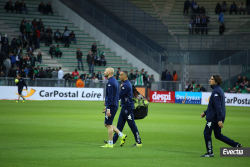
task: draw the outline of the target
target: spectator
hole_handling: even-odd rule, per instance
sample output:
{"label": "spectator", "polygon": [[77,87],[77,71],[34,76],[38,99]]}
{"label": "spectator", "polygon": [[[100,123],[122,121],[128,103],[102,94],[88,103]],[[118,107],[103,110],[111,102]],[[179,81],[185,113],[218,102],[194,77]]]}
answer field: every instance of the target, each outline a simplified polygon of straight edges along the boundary
{"label": "spectator", "polygon": [[73,40],[75,45],[76,43],[76,38],[74,32],[75,31],[72,31],[69,36],[70,40],[70,45],[72,40]]}
{"label": "spectator", "polygon": [[40,50],[37,56],[37,59],[40,64],[41,64],[42,59],[42,55]]}
{"label": "spectator", "polygon": [[[53,32],[49,26],[46,30],[46,34],[50,33],[53,34]],[[59,29],[56,30],[59,31]]]}
{"label": "spectator", "polygon": [[33,53],[30,58],[31,66],[31,67],[35,67],[36,58]]}
{"label": "spectator", "polygon": [[11,62],[11,67],[14,67],[16,63],[16,58],[13,53],[10,53],[9,55]]}
{"label": "spectator", "polygon": [[246,5],[247,11],[247,15],[250,15],[250,0],[246,0]]}
{"label": "spectator", "polygon": [[167,70],[166,70],[162,72],[161,81],[165,81],[166,79]]}
{"label": "spectator", "polygon": [[203,7],[205,6],[201,6],[200,10],[200,14],[203,14],[203,16],[206,12],[205,8]]}
{"label": "spectator", "polygon": [[61,58],[62,57],[62,53],[59,47],[59,45],[56,45],[58,46],[54,49],[56,49],[55,55],[58,59],[58,57]]}
{"label": "spectator", "polygon": [[67,26],[65,26],[64,34],[64,38],[65,46],[63,47],[69,47],[69,39],[70,41],[69,37],[69,33],[70,35],[68,28],[67,30]]}
{"label": "spectator", "polygon": [[34,39],[32,31],[29,36],[29,45],[32,46],[33,44]]}
{"label": "spectator", "polygon": [[26,24],[26,19],[24,17],[22,21],[21,22],[21,26],[24,21],[24,24]]}
{"label": "spectator", "polygon": [[48,33],[45,38],[45,46],[50,46],[52,43],[52,34],[50,33]]}
{"label": "spectator", "polygon": [[222,7],[221,6],[219,2],[218,2],[215,8],[215,14],[220,14],[221,12]]}
{"label": "spectator", "polygon": [[38,23],[37,24],[39,30],[43,25],[43,23],[41,19],[40,18]]}
{"label": "spectator", "polygon": [[15,4],[14,8],[16,12],[17,14],[17,12],[21,13],[21,7],[19,2],[18,0]]}
{"label": "spectator", "polygon": [[171,81],[172,79],[172,77],[169,71],[168,73],[167,71],[166,76],[166,81]]}
{"label": "spectator", "polygon": [[202,28],[201,29],[201,33],[204,34],[204,30],[207,36],[207,28],[208,18],[207,20],[206,15],[204,15],[202,19],[201,24]]}
{"label": "spectator", "polygon": [[26,33],[25,32],[22,36],[22,40],[23,48],[27,48],[26,47],[28,43],[27,39],[28,40]]}
{"label": "spectator", "polygon": [[228,87],[228,90],[225,92],[230,93],[231,93],[231,87]]}
{"label": "spectator", "polygon": [[243,82],[247,82],[248,80],[249,79],[244,76],[243,78]]}
{"label": "spectator", "polygon": [[72,72],[73,77],[78,76],[79,76],[79,73],[76,68],[75,71]]}
{"label": "spectator", "polygon": [[238,88],[237,94],[240,93],[242,93],[240,88],[239,90]]}
{"label": "spectator", "polygon": [[177,76],[176,71],[173,71],[172,80],[173,81],[177,81],[178,79],[178,74]]}
{"label": "spectator", "polygon": [[91,48],[91,51],[96,54],[97,52],[97,47],[96,43],[94,43]]}
{"label": "spectator", "polygon": [[23,42],[22,39],[22,38],[23,37],[19,36],[16,41],[16,45],[19,49],[20,45],[21,47]]}
{"label": "spectator", "polygon": [[52,78],[52,75],[50,70],[46,70],[48,71],[44,74],[45,78]]}
{"label": "spectator", "polygon": [[68,79],[68,81],[71,80],[71,77],[69,73],[68,73],[66,74],[65,74],[63,78],[67,81]]}
{"label": "spectator", "polygon": [[100,66],[100,59],[96,54],[95,59],[95,63],[94,64],[95,66],[98,65]]}
{"label": "spectator", "polygon": [[101,55],[100,64],[99,66],[103,66],[101,65],[106,66],[106,60],[104,55]]}
{"label": "spectator", "polygon": [[51,55],[51,59],[52,58],[54,57],[52,56],[56,54],[56,49],[54,45],[53,44],[50,48],[49,54]]}
{"label": "spectator", "polygon": [[155,82],[154,76],[152,75],[151,75],[150,80],[151,84],[153,82]]}
{"label": "spectator", "polygon": [[227,5],[225,1],[223,1],[221,7],[221,12],[224,13],[225,13],[227,9]]}
{"label": "spectator", "polygon": [[32,46],[33,45],[29,45],[29,46],[26,51],[29,52],[29,50],[32,54],[34,51],[34,50]]}
{"label": "spectator", "polygon": [[35,18],[32,22],[32,27],[34,31],[35,27],[39,26],[38,25],[37,21],[36,20]]}
{"label": "spectator", "polygon": [[16,38],[12,38],[14,39],[11,41],[11,46],[15,51],[17,46]]}
{"label": "spectator", "polygon": [[35,28],[37,36],[36,48],[40,49],[38,48],[40,48],[40,36],[41,38],[40,31],[36,28]]}
{"label": "spectator", "polygon": [[16,77],[16,70],[15,72],[14,67],[13,67],[9,70],[8,75],[8,77],[14,77],[12,78]]}
{"label": "spectator", "polygon": [[191,18],[191,20],[189,22],[189,34],[193,34],[193,30],[194,24],[193,18]]}
{"label": "spectator", "polygon": [[28,20],[26,24],[25,23],[26,29],[26,33],[29,34],[31,33],[32,27],[32,26],[29,22]]}
{"label": "spectator", "polygon": [[[186,0],[184,3],[183,17],[184,18],[186,16],[187,18],[189,8],[191,4],[190,4],[189,0]],[[185,11],[186,11],[186,15],[185,15]]]}
{"label": "spectator", "polygon": [[193,5],[194,12],[195,14],[199,14],[199,10],[200,12],[199,7],[199,6],[197,2],[196,1],[194,7]]}
{"label": "spectator", "polygon": [[82,71],[84,71],[82,59],[83,54],[82,53],[80,50],[80,48],[78,48],[76,53],[76,57],[78,61],[78,70],[80,70],[80,64],[81,62]]}
{"label": "spectator", "polygon": [[45,76],[42,70],[40,70],[37,75],[37,78],[45,78]]}
{"label": "spectator", "polygon": [[102,75],[100,70],[97,75],[96,74],[96,78],[99,80],[102,80]]}
{"label": "spectator", "polygon": [[128,77],[128,79],[131,81],[135,79],[135,76],[132,69]]}
{"label": "spectator", "polygon": [[[44,31],[40,31],[41,33],[40,41],[43,42],[45,42],[46,36],[45,32]],[[45,46],[46,46],[46,45],[45,44]]]}
{"label": "spectator", "polygon": [[231,6],[230,10],[230,14],[232,14],[232,12],[235,12],[235,16],[237,13],[237,7],[234,1],[233,4]]}
{"label": "spectator", "polygon": [[59,39],[61,44],[62,40],[62,36],[58,28],[57,30],[54,34],[54,38],[57,44],[58,42]]}
{"label": "spectator", "polygon": [[200,92],[207,92],[207,91],[202,85],[198,84],[197,87],[198,87]]}
{"label": "spectator", "polygon": [[119,66],[118,69],[118,70],[116,74],[116,79],[118,80],[121,70]]}
{"label": "spectator", "polygon": [[49,1],[46,6],[46,11],[48,15],[50,11],[52,15],[54,15],[52,10],[52,6],[51,5]]}
{"label": "spectator", "polygon": [[26,78],[26,74],[24,70],[24,69],[23,67],[21,71],[20,74],[21,72],[21,77],[24,78]]}
{"label": "spectator", "polygon": [[201,25],[201,19],[199,15],[197,15],[197,17],[195,21],[196,29],[196,34],[199,34],[200,29]]}
{"label": "spectator", "polygon": [[58,75],[58,79],[63,79],[63,69],[62,71],[61,67],[59,67]]}
{"label": "spectator", "polygon": [[195,1],[193,0],[191,2],[191,14],[194,14],[194,9]]}
{"label": "spectator", "polygon": [[246,9],[246,5],[243,3],[242,2],[239,6],[239,14],[241,15],[242,10],[244,15],[245,15]]}
{"label": "spectator", "polygon": [[89,54],[87,56],[87,61],[89,68],[89,73],[93,73],[94,71],[94,56],[93,56],[91,51],[89,51]]}
{"label": "spectator", "polygon": [[21,9],[21,13],[23,13],[23,11],[25,11],[27,15],[28,13],[28,9],[26,5],[23,0],[22,1],[20,4]]}
{"label": "spectator", "polygon": [[53,69],[52,74],[51,72],[52,76],[53,79],[57,79],[58,78],[58,74],[57,70]]}
{"label": "spectator", "polygon": [[238,79],[236,83],[241,84],[243,82],[243,78],[240,76],[238,76]]}
{"label": "spectator", "polygon": [[4,75],[3,71],[1,71],[0,78],[3,77],[5,77],[5,73]]}
{"label": "spectator", "polygon": [[225,27],[223,23],[222,22],[219,28],[219,34],[222,35],[223,35],[224,31],[225,31]]}
{"label": "spectator", "polygon": [[46,8],[43,2],[41,3],[40,3],[38,7],[38,11],[42,12],[43,14],[47,14]]}
{"label": "spectator", "polygon": [[7,2],[4,8],[7,10],[7,13],[10,9],[12,12],[13,13],[14,13],[14,9],[12,5],[12,2],[10,1],[8,2]]}
{"label": "spectator", "polygon": [[27,78],[29,74],[29,70],[26,66],[24,70],[24,71],[26,75]]}
{"label": "spectator", "polygon": [[6,36],[1,39],[2,41],[2,47],[5,53],[7,53],[8,45],[9,47],[9,42],[7,36],[7,34],[4,35]]}
{"label": "spectator", "polygon": [[44,33],[45,32],[45,28],[44,25],[40,25],[42,26],[38,26],[40,27],[38,28],[41,33]]}

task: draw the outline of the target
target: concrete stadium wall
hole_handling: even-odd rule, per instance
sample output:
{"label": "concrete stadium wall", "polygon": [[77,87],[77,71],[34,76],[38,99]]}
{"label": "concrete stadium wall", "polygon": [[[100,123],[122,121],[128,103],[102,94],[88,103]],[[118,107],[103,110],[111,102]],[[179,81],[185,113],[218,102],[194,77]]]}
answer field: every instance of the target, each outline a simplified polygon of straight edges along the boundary
{"label": "concrete stadium wall", "polygon": [[108,49],[109,47],[113,53],[114,52],[122,57],[122,59],[127,60],[127,62],[132,64],[133,66],[138,68],[140,71],[143,67],[150,75],[154,75],[155,80],[157,81],[160,79],[160,75],[155,71],[151,68],[142,62],[133,55],[131,54],[126,50],[111,39],[93,26],[69,8],[58,0],[52,0],[52,5],[59,13],[61,15],[66,19],[67,19],[71,22],[81,30],[82,30],[99,41],[101,45],[105,45]]}

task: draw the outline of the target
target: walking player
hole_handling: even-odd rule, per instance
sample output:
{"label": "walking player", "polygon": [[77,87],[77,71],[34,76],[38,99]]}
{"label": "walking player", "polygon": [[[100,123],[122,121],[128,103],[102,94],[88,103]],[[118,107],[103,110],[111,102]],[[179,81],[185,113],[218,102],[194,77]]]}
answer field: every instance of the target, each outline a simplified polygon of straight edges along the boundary
{"label": "walking player", "polygon": [[225,143],[233,147],[242,147],[242,145],[241,144],[230,139],[222,134],[221,133],[221,128],[223,128],[223,124],[225,120],[226,111],[225,108],[225,98],[224,93],[221,87],[219,86],[222,84],[222,80],[221,76],[217,75],[213,75],[209,81],[209,84],[213,90],[211,95],[210,98],[207,110],[203,113],[201,114],[201,118],[206,117],[207,122],[204,131],[205,145],[206,143],[207,152],[205,155],[201,155],[201,157],[214,157],[213,151],[212,142],[211,138],[212,130],[214,130],[214,134],[216,139],[220,140]]}
{"label": "walking player", "polygon": [[22,92],[24,86],[25,86],[27,91],[27,86],[24,80],[21,76],[21,73],[18,73],[17,78],[19,81],[17,83],[18,88],[18,92],[19,96],[18,94],[18,100],[15,102],[19,102],[20,97],[24,98],[23,99],[23,102],[25,102],[25,98],[23,97]]}
{"label": "walking player", "polygon": [[[117,129],[121,131],[122,131],[127,121],[130,128],[134,135],[134,136],[136,143],[131,147],[142,147],[141,140],[139,134],[139,132],[135,123],[134,118],[133,109],[134,111],[134,103],[132,99],[133,95],[132,85],[128,79],[128,72],[126,71],[124,71],[120,73],[120,80],[123,81],[119,95],[119,99],[121,99],[121,104],[122,108],[120,113],[117,125]],[[119,135],[115,134],[114,133],[113,142],[116,143],[118,136]],[[124,144],[121,143],[121,146],[125,145]],[[105,142],[107,143],[108,142],[104,140],[104,142]]]}
{"label": "walking player", "polygon": [[119,86],[118,82],[114,77],[114,69],[112,68],[107,68],[104,73],[104,76],[108,78],[108,82],[106,86],[106,94],[105,101],[104,105],[107,106],[103,109],[106,110],[102,113],[105,113],[105,127],[107,127],[108,131],[109,140],[107,144],[103,146],[100,147],[104,148],[113,148],[113,132],[116,132],[121,139],[121,145],[124,144],[127,137],[127,135],[126,135],[121,132],[113,125],[112,126],[113,120],[114,118],[118,109],[119,99]]}

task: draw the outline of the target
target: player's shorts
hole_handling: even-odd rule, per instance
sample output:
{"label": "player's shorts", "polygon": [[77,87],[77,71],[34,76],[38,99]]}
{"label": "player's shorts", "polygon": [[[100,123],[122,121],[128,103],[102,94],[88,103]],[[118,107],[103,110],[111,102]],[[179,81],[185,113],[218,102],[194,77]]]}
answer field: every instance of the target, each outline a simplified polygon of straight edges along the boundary
{"label": "player's shorts", "polygon": [[21,95],[22,95],[22,89],[18,89],[18,94]]}
{"label": "player's shorts", "polygon": [[[118,109],[118,105],[117,107],[111,107],[107,106],[106,108],[105,115],[105,119],[104,123],[107,125],[112,125],[113,121],[114,118]],[[107,109],[110,109],[111,117],[109,117],[106,115]]]}

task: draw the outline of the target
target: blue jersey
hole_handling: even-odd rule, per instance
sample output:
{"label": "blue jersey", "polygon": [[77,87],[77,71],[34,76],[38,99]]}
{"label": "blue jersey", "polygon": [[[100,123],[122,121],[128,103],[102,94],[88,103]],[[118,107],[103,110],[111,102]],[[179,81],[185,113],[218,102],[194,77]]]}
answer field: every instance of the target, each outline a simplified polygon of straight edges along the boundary
{"label": "blue jersey", "polygon": [[134,103],[132,99],[133,97],[133,93],[132,86],[129,80],[127,80],[123,82],[123,86],[121,88],[119,95],[119,99],[121,99],[121,106],[127,108],[127,107],[132,108],[134,108]]}
{"label": "blue jersey", "polygon": [[106,90],[105,105],[106,106],[111,107],[109,106],[114,106],[118,107],[119,103],[119,84],[117,80],[116,80],[113,76],[108,79],[108,82],[106,86]]}
{"label": "blue jersey", "polygon": [[25,86],[27,90],[27,86],[23,78],[19,78],[21,79],[17,79],[20,81],[17,83],[18,89],[23,89],[24,85]]}
{"label": "blue jersey", "polygon": [[206,120],[209,122],[215,122],[220,121],[224,122],[226,113],[225,104],[225,96],[223,91],[219,85],[213,85],[212,88],[213,90],[211,95],[210,98],[207,110],[204,112],[206,115]]}

